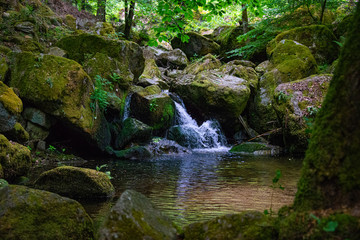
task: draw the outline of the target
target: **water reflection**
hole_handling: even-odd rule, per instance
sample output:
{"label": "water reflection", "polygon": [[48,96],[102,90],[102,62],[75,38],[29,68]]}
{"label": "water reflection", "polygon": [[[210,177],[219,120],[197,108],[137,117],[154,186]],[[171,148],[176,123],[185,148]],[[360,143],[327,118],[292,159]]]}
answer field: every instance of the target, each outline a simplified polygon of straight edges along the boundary
{"label": "water reflection", "polygon": [[[277,210],[283,205],[292,203],[296,188],[296,183],[300,176],[301,160],[294,160],[286,158],[243,157],[226,153],[208,153],[200,152],[188,155],[166,156],[145,160],[110,161],[108,165],[113,177],[113,183],[117,191],[117,197],[126,189],[132,189],[140,192],[147,196],[156,206],[168,215],[176,222],[181,225],[187,224],[196,221],[206,220],[220,215],[248,210],[257,210],[262,211],[270,208],[272,194],[273,209]],[[278,168],[284,173],[280,183],[286,187],[284,191],[277,189],[273,190],[269,187]],[[95,168],[90,161],[86,167]]]}

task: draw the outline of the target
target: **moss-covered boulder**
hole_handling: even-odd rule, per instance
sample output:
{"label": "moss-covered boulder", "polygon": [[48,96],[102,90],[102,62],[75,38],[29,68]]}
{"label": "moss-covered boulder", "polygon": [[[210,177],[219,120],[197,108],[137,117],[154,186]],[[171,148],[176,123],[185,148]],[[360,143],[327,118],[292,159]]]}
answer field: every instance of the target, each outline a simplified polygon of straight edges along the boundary
{"label": "moss-covered boulder", "polygon": [[92,58],[96,53],[101,53],[116,60],[120,63],[119,67],[121,71],[125,74],[130,73],[133,75],[133,80],[136,81],[142,73],[144,69],[144,59],[143,55],[142,50],[139,45],[133,42],[127,41],[123,41],[111,40],[105,39],[99,36],[87,34],[81,34],[76,36],[69,36],[61,39],[57,44],[57,46],[63,49],[67,52],[67,57],[76,61],[80,63],[84,63],[88,59]]}
{"label": "moss-covered boulder", "polygon": [[11,77],[10,86],[18,89],[20,97],[27,102],[44,112],[58,119],[74,131],[78,131],[93,144],[97,145],[102,150],[106,148],[110,142],[110,133],[107,126],[107,123],[100,113],[95,114],[90,107],[90,96],[93,90],[93,84],[91,79],[77,62],[65,58],[49,55],[37,55],[27,52],[22,53],[13,53],[11,56]]}
{"label": "moss-covered boulder", "polygon": [[225,52],[238,48],[242,47],[241,43],[237,40],[237,37],[243,34],[243,27],[241,26],[225,26],[221,27],[218,27],[218,28],[214,30],[213,34],[212,34],[214,38],[212,39],[215,41],[220,45],[221,52]]}
{"label": "moss-covered boulder", "polygon": [[177,239],[177,231],[170,219],[157,210],[149,200],[143,195],[137,192],[130,190],[126,190],[121,196],[114,207],[112,208],[110,213],[100,230],[99,238],[100,240],[111,239],[151,239],[155,240],[172,239]]}
{"label": "moss-covered boulder", "polygon": [[230,62],[229,62],[220,67],[220,71],[221,71],[229,75],[237,77],[243,79],[247,81],[252,90],[256,90],[258,86],[259,78],[258,74],[257,73],[254,68],[254,64],[249,61],[245,61],[235,60]]}
{"label": "moss-covered boulder", "polygon": [[295,153],[304,153],[307,148],[308,142],[315,116],[320,108],[327,91],[332,75],[315,75],[304,79],[288,83],[281,84],[275,88],[273,105],[278,117],[281,121],[285,143],[290,152]]}
{"label": "moss-covered boulder", "polygon": [[162,89],[169,89],[169,86],[163,79],[161,72],[158,67],[154,59],[146,59],[145,64],[145,68],[143,74],[140,76],[138,84],[139,85],[143,87],[147,87],[151,85],[156,85],[160,87]]}
{"label": "moss-covered boulder", "polygon": [[25,108],[22,114],[23,118],[33,123],[43,127],[46,129],[50,129],[50,128],[54,122],[54,121],[49,115],[38,109],[30,107],[26,107],[28,108]]}
{"label": "moss-covered boulder", "polygon": [[4,178],[11,181],[15,179],[16,177],[24,175],[27,173],[31,166],[31,159],[30,150],[24,146],[20,144],[13,142],[9,141],[5,136],[0,134],[0,164],[2,167],[4,175]]}
{"label": "moss-covered boulder", "polygon": [[127,118],[123,123],[122,129],[120,133],[117,137],[116,139],[115,146],[120,149],[130,143],[144,143],[150,140],[152,133],[152,128],[149,126],[136,119],[132,118]]}
{"label": "moss-covered boulder", "polygon": [[30,135],[29,134],[19,122],[16,122],[14,126],[10,131],[2,133],[9,139],[23,144],[25,143],[30,139]]}
{"label": "moss-covered boulder", "polygon": [[35,183],[35,187],[39,189],[48,191],[56,193],[60,195],[69,197],[77,199],[82,198],[100,198],[109,197],[113,196],[115,190],[113,186],[110,181],[109,177],[104,173],[96,170],[76,167],[66,166],[62,166],[45,172],[41,174]]}
{"label": "moss-covered boulder", "polygon": [[112,23],[104,22],[97,22],[94,29],[96,33],[97,34],[103,36],[107,36],[113,34],[115,34],[115,30],[111,24]]}
{"label": "moss-covered boulder", "polygon": [[122,159],[143,159],[152,157],[153,155],[146,147],[142,146],[134,146],[136,147],[131,147],[127,149],[118,151],[113,151],[114,154],[117,158]]}
{"label": "moss-covered boulder", "polygon": [[1,53],[0,56],[0,82],[2,82],[5,80],[6,72],[7,74],[9,67],[8,69],[8,65],[6,61],[6,58],[1,56]]}
{"label": "moss-covered boulder", "polygon": [[266,217],[261,213],[253,211],[248,211],[240,214],[230,214],[220,217],[218,217],[208,221],[196,223],[191,224],[185,227],[184,232],[185,240],[198,239],[196,240],[215,239],[219,240],[234,239],[277,239],[278,233],[271,218]]}
{"label": "moss-covered boulder", "polygon": [[74,240],[83,239],[94,239],[93,222],[84,209],[79,203],[71,199],[63,197],[53,193],[29,188],[22,186],[11,185],[0,189],[0,235],[3,240],[18,239],[70,239]]}
{"label": "moss-covered boulder", "polygon": [[210,53],[213,54],[218,54],[220,49],[220,45],[219,45],[215,42],[214,41],[199,34],[194,32],[187,32],[189,33],[185,33],[189,36],[189,38],[188,42],[184,43],[178,38],[174,38],[171,42],[171,44],[174,49],[178,48],[182,50],[190,60],[191,57],[198,56],[204,56]]}
{"label": "moss-covered boulder", "polygon": [[239,129],[237,129],[238,118],[245,108],[250,96],[250,82],[244,79],[226,74],[223,72],[214,70],[212,71],[203,71],[197,74],[195,78],[191,79],[182,78],[177,80],[174,84],[172,90],[178,94],[183,100],[187,107],[199,115],[204,119],[214,118],[218,120],[225,131],[234,133]]}
{"label": "moss-covered boulder", "polygon": [[5,132],[10,131],[13,129],[16,122],[17,117],[19,116],[23,109],[23,104],[21,100],[14,92],[14,91],[2,82],[0,80],[0,132]]}
{"label": "moss-covered boulder", "polygon": [[179,69],[183,69],[188,65],[189,61],[186,55],[182,50],[178,49],[173,49],[175,50],[161,52],[161,53],[156,56],[156,61],[159,66],[166,67],[174,68]]}
{"label": "moss-covered boulder", "polygon": [[331,30],[327,27],[323,25],[313,25],[309,26],[296,28],[283,32],[270,42],[267,49],[268,53],[269,54],[277,44],[284,39],[288,39],[293,40],[304,45],[308,47],[316,60],[318,64],[331,63],[338,57],[339,51],[339,46],[334,42],[337,40],[335,36]]}
{"label": "moss-covered boulder", "polygon": [[276,47],[271,53],[270,58],[270,62],[266,64],[266,69],[264,69],[265,73],[260,77],[258,90],[254,97],[251,99],[249,107],[249,122],[252,128],[253,128],[260,133],[264,133],[273,130],[278,127],[276,114],[271,103],[275,89],[279,84],[289,82],[307,77],[317,72],[317,67],[315,59],[308,48],[301,44],[291,40],[281,40]]}
{"label": "moss-covered boulder", "polygon": [[234,153],[238,153],[244,155],[251,155],[260,156],[258,155],[265,156],[272,156],[279,155],[281,151],[280,147],[271,145],[265,143],[257,142],[247,142],[231,147],[230,152]]}
{"label": "moss-covered boulder", "polygon": [[195,75],[202,71],[206,70],[210,70],[220,68],[221,64],[221,63],[216,57],[211,54],[207,54],[207,55],[192,63],[186,67],[184,71],[189,74],[191,74]]}
{"label": "moss-covered boulder", "polygon": [[153,85],[144,89],[133,94],[130,105],[131,107],[131,112],[133,116],[151,127],[155,130],[166,130],[171,125],[175,112],[175,106],[172,100],[169,95],[161,91],[160,87]]}

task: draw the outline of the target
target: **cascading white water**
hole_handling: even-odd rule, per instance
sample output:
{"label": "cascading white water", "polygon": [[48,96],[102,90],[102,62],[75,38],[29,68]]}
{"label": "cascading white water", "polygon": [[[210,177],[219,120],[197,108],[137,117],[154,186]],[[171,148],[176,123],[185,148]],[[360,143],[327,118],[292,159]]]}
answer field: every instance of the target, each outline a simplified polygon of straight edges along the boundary
{"label": "cascading white water", "polygon": [[176,100],[174,100],[175,105],[176,109],[175,118],[175,125],[170,128],[168,132],[168,138],[176,141],[181,145],[194,149],[205,149],[215,151],[227,150],[226,143],[226,137],[222,134],[219,123],[215,120],[210,120],[206,121],[199,126],[196,121],[192,118],[186,110],[183,102],[179,97],[175,96]]}
{"label": "cascading white water", "polygon": [[124,111],[123,115],[122,122],[126,120],[128,117],[129,119],[130,111],[130,106],[131,98],[132,94],[130,94],[126,97],[125,102]]}

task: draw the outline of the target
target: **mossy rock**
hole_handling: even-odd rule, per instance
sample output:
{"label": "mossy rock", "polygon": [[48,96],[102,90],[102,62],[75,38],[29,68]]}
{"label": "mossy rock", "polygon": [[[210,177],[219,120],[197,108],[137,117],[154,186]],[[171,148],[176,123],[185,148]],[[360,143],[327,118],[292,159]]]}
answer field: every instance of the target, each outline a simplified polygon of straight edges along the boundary
{"label": "mossy rock", "polygon": [[149,126],[136,119],[132,118],[127,118],[123,123],[122,129],[119,135],[117,136],[115,144],[117,148],[121,149],[125,146],[130,143],[143,143],[149,141],[151,137],[152,133],[152,128]]}
{"label": "mossy rock", "polygon": [[28,108],[25,108],[22,114],[23,118],[31,122],[45,128],[46,129],[50,129],[50,128],[53,124],[54,121],[49,115],[38,109],[30,107],[26,107]]}
{"label": "mossy rock", "polygon": [[45,172],[41,174],[35,183],[35,187],[39,189],[48,191],[56,193],[60,195],[77,199],[82,198],[102,198],[114,196],[113,195],[115,191],[113,186],[110,181],[109,177],[105,173],[95,170],[91,169],[67,166],[62,166]]}
{"label": "mossy rock", "polygon": [[258,74],[252,66],[254,66],[255,65],[248,61],[246,62],[238,60],[234,60],[234,61],[229,62],[220,67],[220,71],[221,71],[229,75],[237,77],[243,79],[248,82],[248,86],[253,90],[255,90],[258,88],[259,78]]}
{"label": "mossy rock", "polygon": [[237,153],[245,155],[257,155],[255,156],[263,155],[270,156],[279,155],[281,151],[280,147],[258,142],[247,142],[232,147],[229,152],[236,153]]}
{"label": "mossy rock", "polygon": [[110,34],[115,34],[115,30],[111,24],[112,23],[104,22],[97,22],[94,29],[96,33],[97,34],[102,36],[106,36]]}
{"label": "mossy rock", "polygon": [[0,82],[3,82],[4,81],[9,68],[7,62],[6,63],[6,58],[1,56],[1,53],[0,55]]}
{"label": "mossy rock", "polygon": [[76,30],[76,18],[72,15],[69,14],[65,16],[64,22],[70,29],[75,30]]}
{"label": "mossy rock", "polygon": [[156,85],[160,87],[162,89],[169,89],[169,85],[163,80],[162,75],[154,59],[146,59],[145,64],[145,68],[143,73],[140,77],[139,80],[138,85],[145,87],[151,86],[152,85]]}
{"label": "mossy rock", "polygon": [[2,224],[0,226],[0,234],[4,240],[17,239],[67,239],[71,240],[86,239],[94,239],[93,222],[84,209],[79,203],[71,199],[62,197],[56,194],[44,191],[29,188],[22,186],[11,185],[0,189],[0,220]]}
{"label": "mossy rock", "polygon": [[126,72],[131,72],[135,81],[139,78],[142,73],[144,69],[144,59],[143,55],[142,50],[139,45],[133,42],[127,41],[108,40],[103,38],[99,36],[87,34],[82,34],[75,36],[69,36],[64,38],[59,41],[56,45],[66,51],[69,58],[81,63],[90,58],[97,53],[101,53],[106,55],[116,60],[120,63],[122,67],[126,69]]}
{"label": "mossy rock", "polygon": [[318,111],[321,107],[323,100],[325,97],[332,75],[315,75],[304,79],[278,85],[274,91],[273,106],[282,125],[282,127],[285,144],[288,149],[291,153],[304,153],[307,148],[314,119]]}
{"label": "mossy rock", "polygon": [[11,57],[11,77],[10,86],[18,89],[21,98],[42,111],[62,121],[73,130],[79,132],[93,144],[103,150],[110,144],[110,135],[107,123],[100,113],[96,114],[91,111],[90,104],[91,101],[90,96],[93,89],[93,84],[91,79],[77,62],[65,58],[49,55],[45,55],[41,56],[26,52],[22,53],[12,53]]}
{"label": "mossy rock", "polygon": [[156,209],[150,201],[143,195],[137,192],[130,190],[126,190],[121,196],[114,207],[112,208],[110,213],[100,230],[100,240],[109,239],[151,239],[155,240],[172,239],[177,239],[177,232],[175,227],[171,220]]}
{"label": "mossy rock", "polygon": [[338,57],[339,51],[339,46],[334,42],[337,40],[335,36],[331,30],[327,27],[323,25],[310,25],[312,26],[300,27],[296,28],[283,32],[276,36],[277,37],[271,41],[275,43],[270,43],[267,50],[269,55],[274,48],[271,46],[275,46],[284,39],[288,39],[293,40],[304,45],[308,47],[316,60],[318,64],[330,63],[334,61]]}
{"label": "mossy rock", "polygon": [[118,151],[114,151],[115,156],[120,159],[143,159],[152,157],[153,155],[146,147],[142,146],[136,146],[127,149]]}
{"label": "mossy rock", "polygon": [[171,44],[174,49],[178,48],[182,50],[190,60],[191,57],[198,56],[204,56],[210,53],[213,54],[218,54],[220,49],[220,47],[217,43],[212,40],[205,37],[197,33],[193,32],[187,32],[189,33],[185,33],[189,36],[189,38],[188,42],[184,43],[178,38],[174,38],[171,42]]}
{"label": "mossy rock", "polygon": [[221,67],[221,62],[217,59],[211,54],[207,54],[207,55],[197,61],[194,62],[187,66],[184,71],[190,74],[194,74],[195,75],[203,71],[208,70],[217,69]]}
{"label": "mossy rock", "polygon": [[2,166],[5,179],[11,181],[18,177],[26,174],[30,168],[32,164],[30,150],[24,146],[20,144],[14,142],[10,142],[5,136],[0,134],[0,163]]}
{"label": "mossy rock", "polygon": [[185,227],[184,232],[184,240],[198,239],[196,240],[209,239],[225,240],[228,239],[270,239],[277,239],[278,235],[277,231],[271,218],[265,216],[261,213],[253,211],[248,211],[238,214],[230,214],[220,217],[218,217],[208,221],[196,223],[191,224]]}
{"label": "mossy rock", "polygon": [[23,104],[20,98],[14,93],[13,89],[10,88],[2,82],[0,82],[0,102],[9,113],[13,115],[17,115],[18,117],[23,110]]}
{"label": "mossy rock", "polygon": [[155,130],[161,130],[163,131],[170,127],[175,113],[175,106],[170,96],[165,93],[162,93],[159,87],[153,85],[153,86],[146,87],[143,91],[140,91],[133,94],[130,105],[131,107],[131,114],[136,118],[153,128]]}
{"label": "mossy rock", "polygon": [[13,128],[9,131],[4,133],[5,136],[9,139],[23,144],[24,143],[28,141],[30,137],[29,134],[20,123],[16,122]]}
{"label": "mossy rock", "polygon": [[176,49],[169,51],[165,51],[161,53],[156,56],[156,62],[159,66],[166,67],[174,68],[179,69],[184,69],[189,63],[189,61],[186,55],[182,50],[178,49]]}

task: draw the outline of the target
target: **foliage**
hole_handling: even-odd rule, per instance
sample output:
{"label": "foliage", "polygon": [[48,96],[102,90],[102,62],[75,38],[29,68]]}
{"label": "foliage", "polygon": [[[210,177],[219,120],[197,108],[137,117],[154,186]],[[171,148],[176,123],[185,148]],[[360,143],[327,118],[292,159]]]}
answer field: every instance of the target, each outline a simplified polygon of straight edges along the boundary
{"label": "foliage", "polygon": [[108,87],[112,91],[113,87],[112,83],[98,75],[96,75],[95,80],[95,88],[90,97],[92,101],[90,104],[90,106],[93,112],[96,112],[97,107],[98,108],[102,111],[106,111],[107,106],[109,105],[108,98],[108,91],[104,88]]}
{"label": "foliage", "polygon": [[[327,221],[325,226],[322,229],[326,232],[333,232],[337,229],[338,225],[338,222],[336,221]],[[310,216],[311,217],[316,220],[319,225],[321,225],[323,222],[323,220],[311,213]]]}
{"label": "foliage", "polygon": [[[99,171],[101,171],[101,169],[106,168],[109,166],[106,164],[104,164],[100,166],[96,166],[96,170]],[[111,173],[112,172],[108,171],[103,172],[108,176],[109,179],[112,179],[113,177],[112,178]]]}
{"label": "foliage", "polygon": [[149,106],[150,107],[150,111],[153,112],[155,112],[158,106],[160,106],[155,102],[157,102],[156,99],[152,99]]}
{"label": "foliage", "polygon": [[[273,189],[273,190],[278,188],[279,189],[284,190],[284,188],[279,182],[282,176],[282,174],[281,170],[277,169],[274,178],[272,180],[272,185],[269,186]],[[272,191],[271,198],[271,203],[270,208],[269,210],[265,210],[264,213],[266,215],[270,215],[270,216],[274,213],[272,209],[273,196],[274,192],[275,191]]]}
{"label": "foliage", "polygon": [[344,46],[346,39],[344,36],[340,36],[340,41],[334,41],[338,46],[342,48]]}
{"label": "foliage", "polygon": [[282,91],[281,90],[278,94],[277,98],[276,98],[278,102],[286,103],[290,98],[291,100],[292,95],[290,93],[289,95]]}

